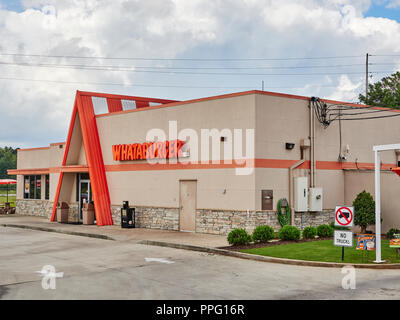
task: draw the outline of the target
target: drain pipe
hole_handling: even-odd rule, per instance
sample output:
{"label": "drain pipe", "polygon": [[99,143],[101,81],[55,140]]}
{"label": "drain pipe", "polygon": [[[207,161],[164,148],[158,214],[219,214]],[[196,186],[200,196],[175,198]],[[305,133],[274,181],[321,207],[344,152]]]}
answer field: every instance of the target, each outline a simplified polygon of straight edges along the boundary
{"label": "drain pipe", "polygon": [[314,187],[315,185],[315,132],[314,111],[314,105],[310,99],[309,105],[310,131],[310,187]]}
{"label": "drain pipe", "polygon": [[289,203],[291,212],[290,223],[292,225],[294,225],[294,215],[293,192],[293,170],[295,169],[305,162],[304,156],[303,153],[303,149],[301,149],[301,160],[300,160],[294,164],[289,168]]}

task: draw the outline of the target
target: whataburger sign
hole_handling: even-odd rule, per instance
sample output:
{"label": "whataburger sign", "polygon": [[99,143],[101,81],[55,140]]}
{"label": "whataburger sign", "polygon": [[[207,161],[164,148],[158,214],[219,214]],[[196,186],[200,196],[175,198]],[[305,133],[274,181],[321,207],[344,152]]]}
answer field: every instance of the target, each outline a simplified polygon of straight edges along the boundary
{"label": "whataburger sign", "polygon": [[182,155],[181,149],[184,143],[183,141],[176,139],[178,140],[174,140],[159,142],[146,142],[142,143],[126,144],[112,145],[113,159],[115,161],[144,160],[147,159],[166,159],[177,158]]}

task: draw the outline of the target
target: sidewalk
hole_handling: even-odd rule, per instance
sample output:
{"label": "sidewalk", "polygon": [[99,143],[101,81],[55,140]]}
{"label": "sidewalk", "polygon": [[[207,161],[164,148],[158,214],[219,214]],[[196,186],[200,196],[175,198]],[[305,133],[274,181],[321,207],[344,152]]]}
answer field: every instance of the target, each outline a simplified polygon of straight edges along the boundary
{"label": "sidewalk", "polygon": [[119,241],[147,242],[172,243],[184,245],[213,248],[227,246],[226,236],[164,230],[139,228],[127,229],[123,229],[118,225],[98,227],[95,225],[85,225],[65,224],[54,222],[50,222],[49,219],[42,217],[14,215],[0,215],[0,227],[18,227],[30,229],[62,233],[83,236],[100,238]]}

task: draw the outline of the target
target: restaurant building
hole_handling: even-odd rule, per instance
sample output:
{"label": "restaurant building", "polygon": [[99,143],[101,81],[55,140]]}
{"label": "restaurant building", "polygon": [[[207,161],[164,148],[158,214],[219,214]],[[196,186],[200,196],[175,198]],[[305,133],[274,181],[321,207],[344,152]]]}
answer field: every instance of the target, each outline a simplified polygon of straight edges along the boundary
{"label": "restaurant building", "polygon": [[[180,101],[77,91],[66,142],[53,143],[46,147],[18,150],[17,169],[7,172],[18,176],[16,210],[18,214],[45,216],[56,222],[56,204],[63,202],[69,205],[68,223],[81,223],[83,203],[93,201],[97,226],[120,224],[120,210],[124,200],[136,209],[135,221],[137,227],[187,231],[203,233],[224,234],[237,227],[253,230],[257,225],[268,224],[279,230],[277,203],[282,198],[292,210],[291,224],[301,227],[333,222],[335,205],[351,205],[358,193],[364,190],[374,194],[374,145],[398,143],[400,139],[400,111],[335,101],[262,91],[249,91],[184,101]],[[400,182],[391,169],[398,166],[400,151],[382,153],[382,231],[400,226],[399,203]],[[379,117],[368,114],[372,110],[378,113]]]}

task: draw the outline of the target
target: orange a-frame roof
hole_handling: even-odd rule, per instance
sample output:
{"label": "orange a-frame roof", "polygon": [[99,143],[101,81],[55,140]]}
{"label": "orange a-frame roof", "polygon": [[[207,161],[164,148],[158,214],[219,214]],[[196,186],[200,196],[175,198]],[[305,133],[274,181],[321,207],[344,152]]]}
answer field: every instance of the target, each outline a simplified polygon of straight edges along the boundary
{"label": "orange a-frame roof", "polygon": [[[163,104],[170,103],[176,101],[148,98],[123,96],[97,93],[83,92],[77,91],[71,120],[63,159],[62,166],[67,166],[68,153],[70,149],[72,136],[76,120],[79,118],[79,123],[81,128],[83,144],[92,188],[94,205],[96,214],[97,226],[113,225],[110,199],[104,164],[95,115],[92,99],[93,96],[106,98],[108,107],[110,113],[122,111],[122,99],[135,101],[137,108],[146,107],[152,102]],[[51,221],[55,221],[56,208],[59,201],[60,193],[62,186],[64,171],[61,171],[60,174],[53,206]]]}

